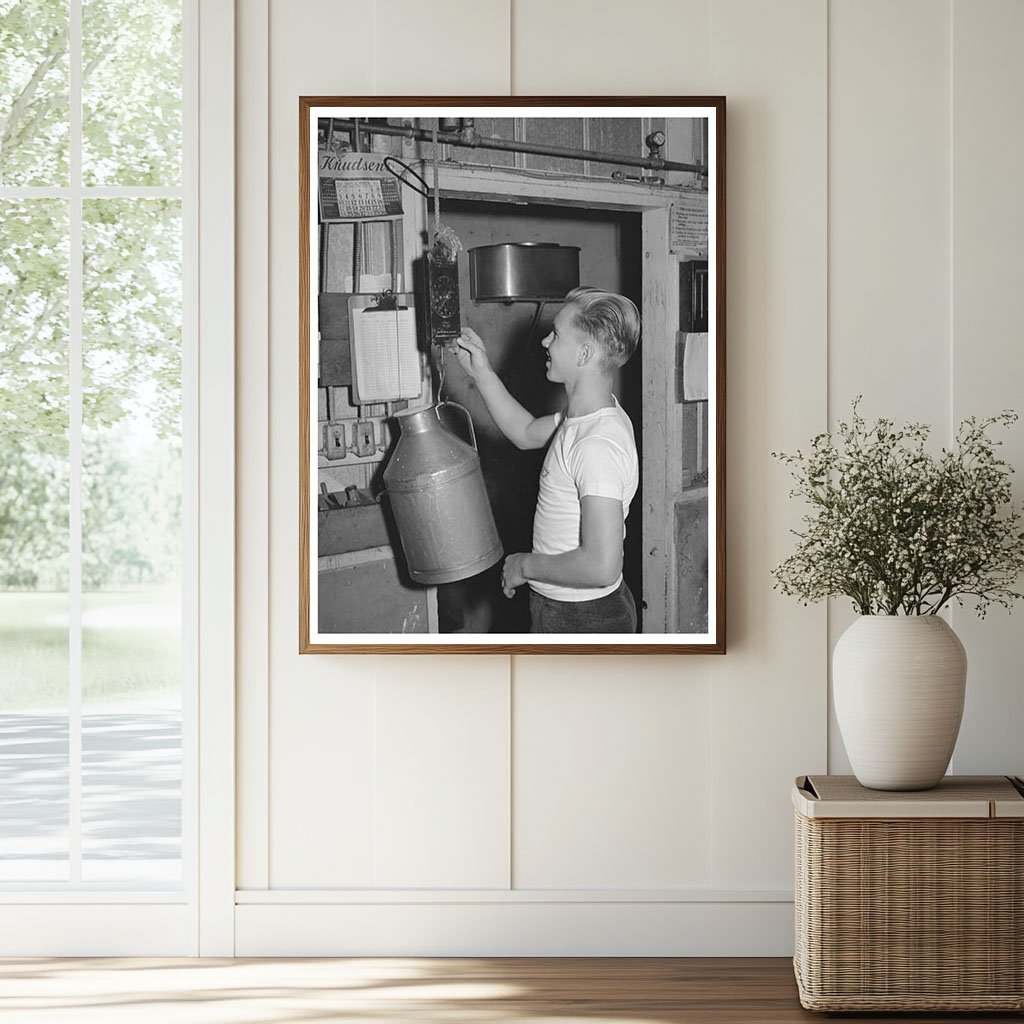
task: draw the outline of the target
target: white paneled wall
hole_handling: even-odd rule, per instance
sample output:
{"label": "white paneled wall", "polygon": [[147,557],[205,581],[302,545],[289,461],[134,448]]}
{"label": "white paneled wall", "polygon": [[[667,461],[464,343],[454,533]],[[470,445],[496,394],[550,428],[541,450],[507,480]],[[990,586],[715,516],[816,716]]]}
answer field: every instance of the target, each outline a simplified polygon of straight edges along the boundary
{"label": "white paneled wall", "polygon": [[375,778],[375,857],[378,888],[502,889],[510,884],[510,703],[507,657],[452,658],[442,672],[427,670],[394,671],[392,660],[384,659],[390,671],[376,683]]}
{"label": "white paneled wall", "polygon": [[699,677],[687,682],[675,658],[646,657],[640,672],[635,658],[624,656],[590,656],[574,659],[571,672],[562,657],[516,658],[514,665],[513,883],[519,889],[666,889],[711,885],[711,706],[709,685]]}
{"label": "white paneled wall", "polygon": [[[801,512],[771,451],[798,447],[845,413],[850,396],[863,391],[866,413],[929,419],[944,435],[960,415],[1021,403],[1024,366],[1013,299],[1024,291],[1019,250],[1024,206],[1014,181],[1024,146],[1013,122],[1024,87],[1013,45],[1024,27],[1017,0],[831,0],[644,0],[598,9],[582,0],[489,0],[480,4],[255,0],[239,5],[239,357],[239,759],[237,948],[240,953],[785,954],[791,949],[791,848],[788,788],[794,775],[844,766],[841,744],[828,727],[828,653],[846,609],[805,608],[772,592],[769,569],[788,552]],[[728,652],[725,657],[297,656],[297,100],[302,94],[507,93],[522,94],[725,94],[728,101]],[[971,698],[956,767],[989,772],[1024,769],[1008,710],[1024,719],[1020,628],[996,613],[983,624],[956,620],[972,657]],[[1018,428],[1006,450],[1024,466],[1024,428]]]}
{"label": "white paneled wall", "polygon": [[[398,95],[506,95],[509,88],[510,49],[508,45],[510,12],[508,0],[430,0],[379,0],[364,4],[368,12],[376,11],[377,31],[373,42],[376,74],[372,93]],[[338,95],[337,84],[329,95]]]}
{"label": "white paneled wall", "polygon": [[[375,749],[376,727],[376,674],[364,667],[354,672],[340,664],[331,672],[329,663],[293,678],[293,683],[274,686],[272,706],[270,814],[270,880],[242,876],[242,885],[247,887],[372,886],[376,885]],[[261,843],[268,844],[265,832]]]}
{"label": "white paneled wall", "polygon": [[714,4],[706,0],[643,0],[639,3],[595,4],[589,0],[510,0],[512,32],[512,91],[519,95],[711,95],[711,33]]}
{"label": "white paneled wall", "polygon": [[[241,852],[239,886],[245,889],[508,885],[508,658],[298,656],[298,538],[297,169],[298,96],[307,95],[397,93],[400,87],[386,77],[389,67],[408,75],[417,56],[422,60],[422,91],[434,91],[429,76],[444,50],[451,60],[480,40],[476,32],[507,34],[507,19],[481,26],[476,16],[453,29],[453,13],[440,6],[438,20],[415,21],[415,37],[423,42],[395,63],[382,42],[404,29],[407,4],[337,4],[275,0],[269,4],[269,280],[269,421],[270,455],[269,580],[251,583],[270,589],[268,679],[252,681],[253,700],[267,702],[269,737],[262,750],[250,751],[240,737],[241,757],[268,779],[266,800],[240,808],[243,838],[270,850],[265,862]],[[460,723],[463,738],[433,749],[431,735],[417,733],[408,715],[413,696],[436,722]],[[248,715],[249,679],[240,688],[241,715]],[[493,89],[498,85],[487,76],[477,84],[466,78],[466,88]],[[487,811],[453,821],[456,808]],[[253,639],[261,640],[260,624],[253,623]],[[450,728],[436,734],[451,741]],[[244,353],[258,359],[246,341]]]}
{"label": "white paneled wall", "polygon": [[[947,5],[929,0],[831,0],[829,34],[829,262],[828,382],[830,426],[849,418],[852,399],[862,394],[861,412],[868,418],[912,419],[933,424],[938,437],[946,437],[949,425],[950,294],[949,177],[949,13]],[[849,601],[831,602],[829,650],[855,617]],[[830,729],[830,769],[836,773],[851,770],[834,717]]]}
{"label": "white paneled wall", "polygon": [[[952,115],[952,349],[950,385],[953,421],[1013,408],[1024,416],[1024,335],[1020,306],[1024,290],[1024,202],[1019,173],[1024,157],[1024,136],[1019,129],[1021,105],[1024,101],[1024,68],[1017,52],[1024,35],[1024,5],[1014,0],[955,0],[952,7],[952,80],[954,84]],[[1024,775],[1024,606],[1010,615],[997,608],[982,622],[966,611],[953,611],[954,626],[965,644],[969,661],[968,692],[960,741],[954,755],[954,768],[961,772],[1011,771]],[[1004,439],[1003,457],[1017,467],[1016,493],[1024,499],[1024,425],[1019,423]]]}
{"label": "white paneled wall", "polygon": [[863,414],[924,420],[944,434],[948,428],[950,247],[949,238],[949,33],[947,4],[923,0],[833,0],[830,5],[829,76],[829,403],[832,420],[846,418],[852,397],[863,393]]}
{"label": "white paneled wall", "polygon": [[799,512],[788,498],[785,476],[769,455],[773,449],[793,447],[825,426],[826,107],[825,6],[813,0],[782,0],[768,4],[738,0],[720,0],[712,5],[712,79],[708,87],[727,96],[728,170],[727,497],[728,577],[728,656],[708,666],[713,708],[713,883],[724,889],[790,889],[792,872],[791,819],[788,788],[797,774],[824,770],[826,758],[824,608],[807,609],[771,594],[769,570],[787,552]]}

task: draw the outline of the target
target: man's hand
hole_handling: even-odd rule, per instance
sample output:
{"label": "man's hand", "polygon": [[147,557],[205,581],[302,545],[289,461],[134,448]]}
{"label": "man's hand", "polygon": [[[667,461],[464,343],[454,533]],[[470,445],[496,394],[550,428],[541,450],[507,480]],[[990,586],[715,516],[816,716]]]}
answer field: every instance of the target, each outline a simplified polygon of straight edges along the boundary
{"label": "man's hand", "polygon": [[504,596],[512,599],[517,588],[528,581],[523,572],[524,564],[527,553],[516,553],[508,556],[503,563],[501,578],[501,584]]}
{"label": "man's hand", "polygon": [[491,365],[482,339],[471,329],[465,328],[460,336],[453,340],[452,346],[456,359],[476,386],[480,396],[498,428],[519,449],[536,449],[546,445],[557,427],[558,419],[552,415],[536,417],[518,402],[509,392]]}
{"label": "man's hand", "polygon": [[489,360],[483,341],[473,330],[467,327],[463,329],[462,334],[454,340],[454,351],[458,361],[473,380],[477,380],[481,377],[493,372]]}
{"label": "man's hand", "polygon": [[604,588],[616,583],[622,570],[623,544],[623,510],[621,500],[587,494],[581,500],[581,545],[577,548],[557,554],[546,554],[538,551],[509,555],[503,566],[502,585],[505,595],[511,597],[515,587],[526,581],[568,588]]}

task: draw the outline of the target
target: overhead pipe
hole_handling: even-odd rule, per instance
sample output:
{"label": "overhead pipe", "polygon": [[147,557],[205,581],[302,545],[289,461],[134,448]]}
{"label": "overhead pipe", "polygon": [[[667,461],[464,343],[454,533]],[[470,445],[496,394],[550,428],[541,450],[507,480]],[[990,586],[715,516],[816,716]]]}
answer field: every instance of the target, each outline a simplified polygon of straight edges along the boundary
{"label": "overhead pipe", "polygon": [[[436,137],[439,143],[466,148],[499,150],[601,162],[651,170],[688,172],[706,175],[708,169],[703,165],[669,161],[659,157],[637,157],[564,147],[539,143],[480,136],[476,133],[475,128],[471,126],[458,131],[438,131]],[[334,119],[334,130],[401,137],[421,142],[431,142],[435,139],[433,130],[387,124],[361,122],[356,120]]]}

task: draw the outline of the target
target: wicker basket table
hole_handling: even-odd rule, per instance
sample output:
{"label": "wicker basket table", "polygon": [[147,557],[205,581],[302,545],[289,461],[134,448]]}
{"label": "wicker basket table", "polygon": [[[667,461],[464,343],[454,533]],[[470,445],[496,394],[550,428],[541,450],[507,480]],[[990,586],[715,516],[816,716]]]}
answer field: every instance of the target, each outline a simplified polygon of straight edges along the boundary
{"label": "wicker basket table", "polygon": [[796,814],[795,950],[794,965],[801,1004],[807,1009],[825,1011],[970,1010],[1024,1009],[1024,783],[1007,777],[948,777],[935,789],[922,792],[885,792],[865,789],[851,776],[798,777],[792,793]]}

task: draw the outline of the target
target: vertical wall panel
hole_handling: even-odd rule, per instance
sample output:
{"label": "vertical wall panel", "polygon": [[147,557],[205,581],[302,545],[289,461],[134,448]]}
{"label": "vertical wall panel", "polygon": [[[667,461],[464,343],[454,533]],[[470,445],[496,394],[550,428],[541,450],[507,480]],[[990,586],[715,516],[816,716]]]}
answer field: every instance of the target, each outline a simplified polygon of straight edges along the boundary
{"label": "vertical wall panel", "polygon": [[[710,707],[708,658],[599,658],[521,657],[514,659],[514,763],[513,876],[517,888],[699,886],[710,881]],[[553,4],[537,0],[517,0],[513,5],[513,86],[517,94],[673,95],[710,93],[710,0],[644,0],[630,5],[603,7],[596,18],[594,5],[577,0]]]}
{"label": "vertical wall panel", "polygon": [[[949,429],[949,61],[948,6],[931,0],[832,0],[829,6],[829,426],[849,418],[851,398],[863,394],[861,412],[869,419],[920,420],[933,425],[936,442],[945,444]],[[830,601],[829,651],[854,617],[851,601]],[[841,736],[833,720],[830,728],[829,767],[834,772],[850,771]]]}
{"label": "vertical wall panel", "polygon": [[[1020,58],[1020,44],[1024,36],[1024,6],[1015,0],[954,0],[952,30],[952,76],[954,87],[952,166],[953,324],[952,389],[954,423],[969,415],[983,416],[1011,407],[1024,415],[1024,377],[1020,300],[1024,292],[1024,260],[1021,255],[1024,232],[1024,199],[1019,172],[1024,159],[1024,137],[1020,130],[1020,105],[1024,95],[1024,70]],[[968,652],[968,688],[963,727],[953,763],[957,773],[1024,773],[1024,745],[1019,724],[1024,720],[1024,688],[1021,684],[1021,666],[1024,662],[1024,604],[1018,604],[1011,617],[997,608],[982,622],[968,609],[954,611],[953,623]],[[1005,443],[1000,454],[1017,468],[1016,499],[1024,498],[1024,426],[1020,422],[1011,430],[993,434]]]}
{"label": "vertical wall panel", "polygon": [[474,0],[473,4],[458,0],[431,0],[430,4],[416,0],[380,0],[377,4],[377,30],[374,41],[377,72],[376,92],[381,95],[506,95],[509,91],[509,48],[510,0]]}
{"label": "vertical wall panel", "polygon": [[707,827],[710,793],[710,704],[707,687],[688,683],[677,658],[611,656],[573,658],[571,669],[563,657],[516,658],[514,680],[514,887],[519,888],[648,888],[699,887],[710,883],[710,835]]}
{"label": "vertical wall panel", "polygon": [[[415,875],[422,850],[412,845],[380,850],[381,836],[395,835],[395,821],[376,802],[377,771],[382,764],[411,776],[422,768],[395,737],[408,736],[405,711],[385,699],[382,712],[375,691],[378,684],[386,695],[413,679],[439,716],[460,722],[467,706],[466,694],[449,683],[473,666],[481,688],[508,687],[508,658],[299,656],[297,639],[298,321],[297,292],[298,203],[298,96],[399,93],[401,67],[380,59],[373,42],[389,14],[370,5],[272,1],[270,12],[270,277],[270,583],[271,648],[269,798],[271,887],[375,885],[377,856],[390,877]],[[495,816],[507,818],[508,781],[492,768],[497,751],[466,744],[449,752],[449,758],[461,758],[461,775],[475,785],[487,779]],[[508,735],[507,698],[482,706],[472,701],[481,736]],[[492,860],[476,865],[477,874],[507,879],[508,837],[501,849],[481,841]],[[444,22],[435,21],[416,30],[423,52],[436,56],[445,44]],[[443,771],[421,777],[438,785],[437,800],[456,799]],[[473,78],[470,71],[463,74],[463,92],[486,92],[493,83]],[[499,35],[489,34],[493,46],[508,48]],[[426,80],[419,92],[441,91]],[[393,766],[380,752],[389,750]]]}
{"label": "vertical wall panel", "polygon": [[[373,6],[352,4],[333,11],[315,0],[270,0],[270,205],[269,492],[270,596],[269,801],[271,886],[366,883],[372,872],[372,780],[373,754],[372,679],[365,659],[297,656],[298,560],[297,484],[298,480],[298,262],[298,97],[303,94],[366,93],[373,91],[373,52],[370,46],[344,46],[345,39],[374,37]],[[252,455],[242,437],[239,456],[244,460]],[[247,216],[263,217],[263,210],[248,210]]]}
{"label": "vertical wall panel", "polygon": [[317,658],[315,669],[293,679],[290,691],[276,679],[272,709],[270,852],[270,888],[345,887],[370,887],[375,884],[376,766],[376,688],[373,657],[334,672],[327,658]]}
{"label": "vertical wall panel", "polygon": [[846,417],[852,397],[864,394],[862,411],[871,416],[925,420],[943,437],[947,428],[949,317],[949,137],[948,8],[931,0],[833,0],[829,6],[829,188],[830,192],[829,311],[829,397],[831,421]]}
{"label": "vertical wall panel", "polygon": [[[382,788],[378,797],[377,854],[379,885],[508,886],[508,809],[509,658],[457,656],[414,658],[380,658],[377,764]],[[417,6],[409,0],[388,0],[377,4],[378,35],[375,92],[385,96],[404,92],[472,94],[508,92],[509,17],[507,0],[488,0],[472,6],[452,1]],[[405,33],[404,58],[392,61],[388,43],[395,33]],[[430,751],[432,742],[451,738],[447,749]],[[433,733],[425,731],[422,722],[437,722]],[[403,791],[403,780],[413,788]],[[403,708],[403,697],[412,703]]]}
{"label": "vertical wall panel", "polygon": [[507,888],[509,884],[509,693],[506,656],[466,657],[451,660],[443,673],[409,673],[380,680],[377,687],[376,820],[376,886],[383,887]]}
{"label": "vertical wall panel", "polygon": [[712,0],[636,0],[630,3],[596,5],[588,0],[514,0],[512,7],[512,89],[517,95],[679,95],[708,93],[709,50]]}
{"label": "vertical wall panel", "polygon": [[825,7],[813,0],[789,0],[768,5],[752,0],[721,0],[714,5],[712,87],[728,96],[728,613],[728,655],[712,666],[715,803],[713,881],[715,886],[788,886],[791,874],[789,786],[796,775],[825,767],[825,679],[824,609],[805,607],[771,592],[770,567],[789,551],[799,511],[788,497],[785,475],[770,457],[771,450],[794,447],[824,426],[826,366],[826,101]]}

